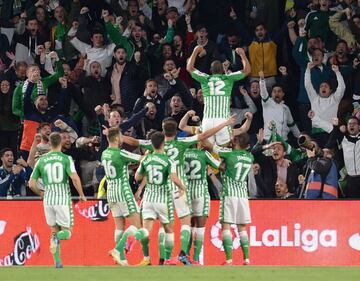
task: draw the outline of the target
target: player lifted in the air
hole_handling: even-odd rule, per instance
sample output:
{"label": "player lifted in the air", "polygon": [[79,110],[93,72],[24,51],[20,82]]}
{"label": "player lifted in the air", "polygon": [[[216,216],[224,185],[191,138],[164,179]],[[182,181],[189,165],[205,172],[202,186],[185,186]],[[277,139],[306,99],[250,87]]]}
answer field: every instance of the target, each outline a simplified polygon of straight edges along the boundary
{"label": "player lifted in the air", "polygon": [[[115,223],[115,240],[116,246],[110,253],[116,263],[127,266],[127,263],[124,251],[127,239],[129,235],[135,235],[136,231],[141,227],[141,223],[137,204],[134,197],[129,183],[128,170],[129,163],[139,163],[141,156],[136,154],[131,153],[119,148],[122,143],[122,137],[119,128],[114,127],[107,130],[106,131],[109,146],[102,154],[101,161],[105,171],[107,182],[107,198]],[[125,223],[125,218],[127,219],[130,225],[124,233]]]}
{"label": "player lifted in the air", "polygon": [[[190,137],[176,139],[178,124],[174,118],[165,118],[162,125],[165,136],[165,152],[176,165],[177,175],[185,186],[186,188],[186,179],[184,171],[184,154],[186,149],[198,143],[198,142],[206,139],[213,135],[225,127],[234,124],[237,116],[232,116],[232,117],[224,121],[218,125],[201,133],[201,134]],[[191,230],[191,216],[192,212],[190,204],[188,191],[183,194],[178,194],[178,188],[173,182],[172,185],[174,206],[181,223],[181,251],[177,259],[187,265],[191,264],[186,254],[190,240]],[[128,137],[124,138],[124,142],[133,146],[141,146],[144,148],[152,150],[152,146],[146,141],[141,141]]]}
{"label": "player lifted in the air", "polygon": [[141,162],[135,176],[136,181],[141,181],[145,176],[146,182],[146,186],[142,202],[141,211],[143,222],[143,227],[136,233],[136,239],[141,241],[144,255],[144,259],[139,265],[150,265],[149,246],[149,235],[153,229],[154,220],[159,219],[165,230],[165,258],[164,265],[168,264],[171,257],[174,244],[174,233],[173,226],[174,214],[172,196],[172,191],[170,181],[174,182],[179,189],[179,195],[183,194],[186,189],[176,174],[176,168],[175,164],[166,154],[164,150],[164,142],[165,138],[163,133],[156,132],[151,135],[151,142],[154,149],[153,153],[147,155]]}
{"label": "player lifted in the air", "polygon": [[[217,125],[230,117],[230,104],[232,88],[235,81],[245,78],[251,71],[250,64],[242,48],[237,48],[236,52],[241,58],[244,69],[241,71],[234,72],[229,74],[224,74],[222,63],[218,60],[213,61],[211,65],[211,75],[206,74],[201,72],[195,68],[196,57],[203,51],[203,47],[199,45],[195,47],[195,48],[187,63],[187,69],[191,76],[201,84],[204,100],[204,111],[202,123],[202,130],[204,131]],[[219,145],[223,145],[229,143],[231,140],[231,129],[229,126],[216,133],[213,137],[208,140]]]}
{"label": "player lifted in the air", "polygon": [[[50,151],[39,159],[35,166],[29,182],[29,187],[37,194],[43,197],[44,211],[47,224],[51,227],[50,251],[53,256],[56,268],[62,268],[63,266],[60,257],[60,240],[70,240],[73,224],[73,213],[69,181],[69,176],[80,196],[80,201],[86,201],[83,191],[80,179],[75,169],[73,160],[70,156],[66,155],[61,152],[61,135],[58,133],[52,133],[49,138],[49,142],[51,147]],[[36,181],[41,177],[44,187],[44,194],[36,185]]]}
{"label": "player lifted in the air", "polygon": [[214,151],[223,159],[226,165],[226,169],[223,176],[223,187],[220,204],[220,221],[222,225],[222,233],[223,245],[226,256],[226,265],[232,265],[232,242],[231,224],[237,224],[244,261],[244,265],[249,264],[249,246],[248,235],[246,229],[246,225],[251,223],[251,219],[248,196],[247,178],[254,159],[253,155],[247,151],[250,145],[249,135],[245,133],[234,137],[233,142],[233,149],[227,148],[214,147]]}

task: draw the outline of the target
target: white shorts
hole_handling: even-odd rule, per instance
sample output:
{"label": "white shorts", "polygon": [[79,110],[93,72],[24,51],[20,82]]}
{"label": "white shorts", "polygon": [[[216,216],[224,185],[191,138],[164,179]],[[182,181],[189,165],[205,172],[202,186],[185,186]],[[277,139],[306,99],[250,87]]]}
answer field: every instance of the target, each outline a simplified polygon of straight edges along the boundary
{"label": "white shorts", "polygon": [[226,196],[225,197],[221,199],[220,206],[220,222],[232,224],[247,224],[251,223],[251,217],[250,213],[249,200],[246,198],[242,198]]}
{"label": "white shorts", "polygon": [[73,210],[71,205],[44,205],[44,211],[47,224],[52,227],[57,225],[63,227],[67,228],[71,228],[73,225],[74,221]]}
{"label": "white shorts", "polygon": [[174,215],[172,206],[168,206],[168,204],[163,203],[159,203],[143,202],[141,210],[142,219],[145,220],[151,219],[154,220],[159,219],[162,224],[167,224],[173,221],[174,219]]}
{"label": "white shorts", "polygon": [[[223,145],[229,143],[231,140],[232,133],[232,129],[230,126],[226,126],[228,127],[225,127],[214,135],[214,136],[209,137],[208,139],[212,144],[216,143],[218,145]],[[202,132],[211,129],[227,120],[226,118],[204,118],[201,126]]]}
{"label": "white shorts", "polygon": [[178,197],[178,192],[176,191],[177,192],[173,192],[173,200],[175,209],[178,217],[181,218],[185,217],[185,216],[193,214],[190,206],[188,203],[187,193],[185,191],[184,194],[180,197]]}
{"label": "white shorts", "polygon": [[126,202],[108,202],[109,206],[112,213],[113,217],[126,217],[133,213],[138,212],[139,212],[138,208],[136,204],[131,204],[131,208]]}
{"label": "white shorts", "polygon": [[209,196],[207,197],[203,197],[191,200],[191,205],[194,217],[206,217],[209,215],[210,209],[210,198]]}

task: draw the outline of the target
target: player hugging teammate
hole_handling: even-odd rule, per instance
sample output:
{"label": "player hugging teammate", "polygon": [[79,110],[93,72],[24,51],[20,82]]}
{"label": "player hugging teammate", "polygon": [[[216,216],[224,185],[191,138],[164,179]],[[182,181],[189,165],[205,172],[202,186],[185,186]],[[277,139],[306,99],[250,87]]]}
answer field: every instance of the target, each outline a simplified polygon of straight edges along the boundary
{"label": "player hugging teammate", "polygon": [[[160,259],[159,264],[169,265],[181,262],[186,265],[200,264],[200,254],[205,236],[205,228],[210,206],[207,177],[208,166],[221,170],[222,186],[219,220],[222,225],[222,236],[226,259],[225,265],[232,265],[232,240],[231,225],[236,224],[238,228],[245,265],[249,264],[249,246],[246,226],[251,220],[248,198],[247,178],[253,162],[253,157],[248,150],[250,145],[247,133],[252,119],[251,113],[245,113],[245,122],[240,129],[232,129],[237,116],[230,116],[230,102],[233,83],[246,77],[250,72],[250,65],[242,48],[235,49],[244,66],[244,70],[225,75],[220,61],[214,61],[211,66],[211,75],[202,73],[194,68],[197,56],[202,52],[203,46],[197,46],[188,60],[187,69],[195,80],[200,81],[204,97],[204,116],[200,133],[184,138],[177,138],[178,123],[173,118],[165,118],[162,124],[163,132],[152,133],[151,141],[135,139],[121,134],[117,127],[104,130],[110,146],[103,152],[101,157],[106,176],[107,186],[107,197],[115,225],[114,237],[116,246],[109,253],[117,264],[128,266],[125,253],[125,247],[129,237],[133,237],[142,244],[144,257],[139,265],[152,265],[149,250],[150,235],[153,228],[154,221],[158,219],[161,225],[158,235],[158,242]],[[51,153],[61,154],[55,138],[50,138],[53,151],[40,158],[34,170],[29,186],[40,194],[36,187],[36,180],[42,177],[45,187],[44,207],[47,221],[52,230],[51,248],[57,268],[62,266],[59,256],[60,250],[59,240],[71,238],[72,213],[69,208],[70,196],[65,192],[68,188],[67,178],[71,177],[80,194],[81,199],[85,200],[71,158],[59,154],[61,169],[55,163],[49,167]],[[145,188],[141,204],[141,223],[139,210],[129,184],[128,163],[140,163],[134,178]],[[174,242],[174,231],[173,224],[175,211],[181,223],[180,243],[180,252],[171,259]],[[146,156],[137,155],[121,149],[123,143],[135,147],[140,147],[148,151]],[[64,200],[53,201],[61,207],[50,208],[53,196]],[[188,255],[194,241],[194,252],[193,259]],[[125,230],[125,219],[131,225]],[[58,183],[62,186],[56,189],[53,183]],[[196,130],[184,130],[192,133]]]}

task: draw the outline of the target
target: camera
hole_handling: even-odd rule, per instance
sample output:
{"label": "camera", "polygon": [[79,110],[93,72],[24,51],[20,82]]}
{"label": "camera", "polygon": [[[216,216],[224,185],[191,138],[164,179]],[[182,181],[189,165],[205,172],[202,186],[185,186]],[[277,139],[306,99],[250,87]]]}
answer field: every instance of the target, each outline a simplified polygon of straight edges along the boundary
{"label": "camera", "polygon": [[314,143],[312,141],[309,136],[305,135],[300,135],[298,139],[298,145],[301,147],[309,150],[313,150],[315,147]]}

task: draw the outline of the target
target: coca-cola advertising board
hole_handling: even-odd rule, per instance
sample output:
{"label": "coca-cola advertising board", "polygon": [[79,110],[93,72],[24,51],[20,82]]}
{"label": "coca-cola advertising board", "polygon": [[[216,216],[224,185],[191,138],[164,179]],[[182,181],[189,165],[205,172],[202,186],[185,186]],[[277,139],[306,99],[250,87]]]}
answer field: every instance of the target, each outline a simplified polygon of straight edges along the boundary
{"label": "coca-cola advertising board", "polygon": [[[251,208],[252,224],[248,226],[251,264],[260,265],[360,265],[360,205],[358,201],[275,201],[252,200],[250,204]],[[49,245],[50,229],[46,224],[41,201],[10,201],[0,201],[0,266],[27,265],[52,265],[53,261],[48,249]],[[106,201],[89,201],[85,203],[73,203],[75,223],[71,240],[61,242],[61,254],[64,265],[113,265],[112,261],[107,252],[114,247],[114,223]],[[203,250],[201,254],[201,263],[205,265],[218,265],[224,262],[225,256],[222,248],[221,231],[221,226],[218,220],[219,201],[212,201],[211,206],[211,212],[207,225]],[[242,253],[238,234],[234,225],[233,230],[233,258],[235,264],[242,264]],[[157,264],[158,257],[157,248],[158,222],[151,235],[150,244],[150,253],[153,264]],[[128,256],[129,264],[136,264],[142,260],[142,253],[140,243],[135,243]],[[174,256],[179,250],[179,220],[175,222],[175,241]]]}

